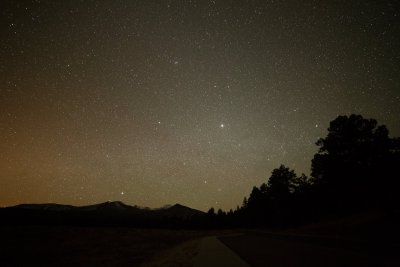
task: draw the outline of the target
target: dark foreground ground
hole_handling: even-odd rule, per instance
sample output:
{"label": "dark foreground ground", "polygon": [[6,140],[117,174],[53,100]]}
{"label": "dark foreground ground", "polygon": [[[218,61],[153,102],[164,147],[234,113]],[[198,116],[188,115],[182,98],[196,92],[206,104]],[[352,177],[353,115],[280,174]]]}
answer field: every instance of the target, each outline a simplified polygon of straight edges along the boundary
{"label": "dark foreground ground", "polygon": [[118,228],[104,227],[95,227],[91,228],[87,227],[39,226],[2,226],[0,230],[0,266],[4,267],[19,266],[128,266],[132,267],[139,266],[145,261],[161,251],[188,240],[195,239],[208,234],[205,232],[150,229]]}
{"label": "dark foreground ground", "polygon": [[272,232],[264,229],[240,231],[243,235],[224,237],[220,237],[221,241],[252,266],[256,267],[261,266],[304,266],[308,267],[319,266],[327,267],[332,266],[400,266],[400,221],[389,218],[382,212],[376,211],[357,214],[340,218],[323,220],[317,223],[305,225],[301,227]]}
{"label": "dark foreground ground", "polygon": [[254,267],[274,266],[289,267],[287,266],[308,267],[317,267],[321,266],[328,267],[355,266],[353,267],[370,266],[400,266],[400,246],[384,243],[374,243],[336,238],[319,237],[302,235],[290,235],[274,234],[258,231],[246,231],[242,235],[234,236],[220,237],[219,239],[249,264]]}
{"label": "dark foreground ground", "polygon": [[[83,227],[61,226],[0,226],[0,267],[25,266],[125,266],[168,267],[219,266],[232,266],[232,264],[225,265],[217,264],[224,259],[218,259],[216,247],[220,248],[221,254],[228,255],[231,249],[237,255],[246,263],[253,267],[294,266],[318,267],[367,266],[400,266],[400,226],[397,220],[388,220],[380,214],[367,213],[344,218],[324,221],[295,228],[272,232],[266,229],[241,229],[226,231],[199,231],[156,229],[142,229],[122,227]],[[204,261],[197,259],[202,255],[217,255],[208,258],[207,264],[193,264]],[[205,236],[214,236],[206,239],[213,242],[203,242]]]}

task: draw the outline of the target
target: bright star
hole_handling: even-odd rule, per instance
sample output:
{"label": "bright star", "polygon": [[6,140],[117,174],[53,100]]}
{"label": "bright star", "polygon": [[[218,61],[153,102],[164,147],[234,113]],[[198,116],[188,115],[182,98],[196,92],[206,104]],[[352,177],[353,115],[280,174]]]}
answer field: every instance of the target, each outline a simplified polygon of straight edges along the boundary
{"label": "bright star", "polygon": [[226,126],[223,124],[221,124],[220,127],[223,128]]}

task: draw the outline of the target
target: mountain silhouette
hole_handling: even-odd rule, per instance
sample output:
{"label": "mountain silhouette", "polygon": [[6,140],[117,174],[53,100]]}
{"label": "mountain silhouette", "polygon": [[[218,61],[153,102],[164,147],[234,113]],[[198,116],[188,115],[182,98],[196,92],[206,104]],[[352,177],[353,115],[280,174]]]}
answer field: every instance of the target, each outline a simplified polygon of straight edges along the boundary
{"label": "mountain silhouette", "polygon": [[22,209],[39,210],[58,211],[62,211],[71,210],[76,207],[70,205],[66,205],[51,203],[48,203],[44,204],[21,204],[8,208]]}
{"label": "mountain silhouette", "polygon": [[169,215],[179,217],[189,217],[193,216],[200,215],[204,214],[204,212],[194,209],[182,205],[177,203],[178,204],[176,204],[172,206],[168,206],[164,208],[159,209],[158,211],[164,215]]}
{"label": "mountain silhouette", "polygon": [[190,208],[180,204],[170,205],[155,209],[151,209],[146,207],[132,206],[126,204],[120,201],[109,201],[107,202],[83,206],[76,206],[51,203],[39,204],[22,204],[10,207],[0,208],[0,216],[2,219],[0,224],[63,224],[86,225],[121,225],[144,226],[160,226],[177,224],[181,221],[187,221],[196,216],[202,216],[205,212]]}
{"label": "mountain silhouette", "polygon": [[120,201],[107,201],[107,202],[91,205],[76,207],[77,209],[82,210],[92,211],[101,210],[105,210],[124,211],[128,211],[137,208],[135,205],[134,207],[126,204]]}

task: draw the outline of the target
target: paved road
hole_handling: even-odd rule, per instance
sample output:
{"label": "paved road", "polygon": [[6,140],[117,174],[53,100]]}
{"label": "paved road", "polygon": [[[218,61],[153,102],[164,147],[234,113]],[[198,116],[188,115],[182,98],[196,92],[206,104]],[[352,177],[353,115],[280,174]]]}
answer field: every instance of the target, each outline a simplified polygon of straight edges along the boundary
{"label": "paved road", "polygon": [[383,267],[400,267],[400,246],[382,242],[372,242],[368,243],[357,241],[323,237],[275,234],[258,231],[246,231],[241,234],[215,237],[206,237],[192,242],[190,246],[181,246],[176,248],[173,253],[164,259],[160,259],[147,266],[168,267],[174,267],[178,266],[189,267],[272,267],[278,266],[283,267],[368,267],[376,266]]}
{"label": "paved road", "polygon": [[303,267],[301,266],[310,267],[317,266],[315,267],[358,266],[400,266],[400,261],[382,254],[382,251],[375,251],[370,248],[363,247],[359,244],[343,241],[294,237],[277,236],[254,232],[252,233],[246,233],[242,235],[221,237],[219,239],[253,267],[272,267],[276,266],[287,267]]}
{"label": "paved road", "polygon": [[250,267],[247,263],[215,237],[206,237],[200,241],[198,253],[193,260],[193,267]]}

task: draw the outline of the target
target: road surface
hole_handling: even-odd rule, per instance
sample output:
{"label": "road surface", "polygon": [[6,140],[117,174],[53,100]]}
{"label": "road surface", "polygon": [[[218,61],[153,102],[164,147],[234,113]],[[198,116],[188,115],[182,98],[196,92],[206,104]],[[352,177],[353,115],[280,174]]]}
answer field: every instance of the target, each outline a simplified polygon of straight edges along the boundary
{"label": "road surface", "polygon": [[395,251],[387,251],[387,249],[379,249],[379,244],[372,245],[348,240],[341,240],[295,236],[286,236],[274,235],[258,232],[249,232],[242,235],[221,237],[219,239],[250,265],[254,267],[278,266],[283,267],[315,267],[333,267],[350,266],[354,267],[381,266],[400,266],[400,262],[397,253]]}
{"label": "road surface", "polygon": [[245,262],[236,254],[219,240],[213,236],[211,237],[207,237],[202,239],[199,244],[198,253],[193,260],[193,267],[251,267]]}
{"label": "road surface", "polygon": [[151,264],[143,266],[148,267],[221,267],[303,267],[370,267],[374,266],[385,267],[400,267],[400,247],[380,242],[371,242],[367,243],[359,241],[323,237],[294,235],[286,235],[270,233],[259,231],[244,231],[235,235],[211,236],[198,239],[177,247],[166,257],[161,257]]}

